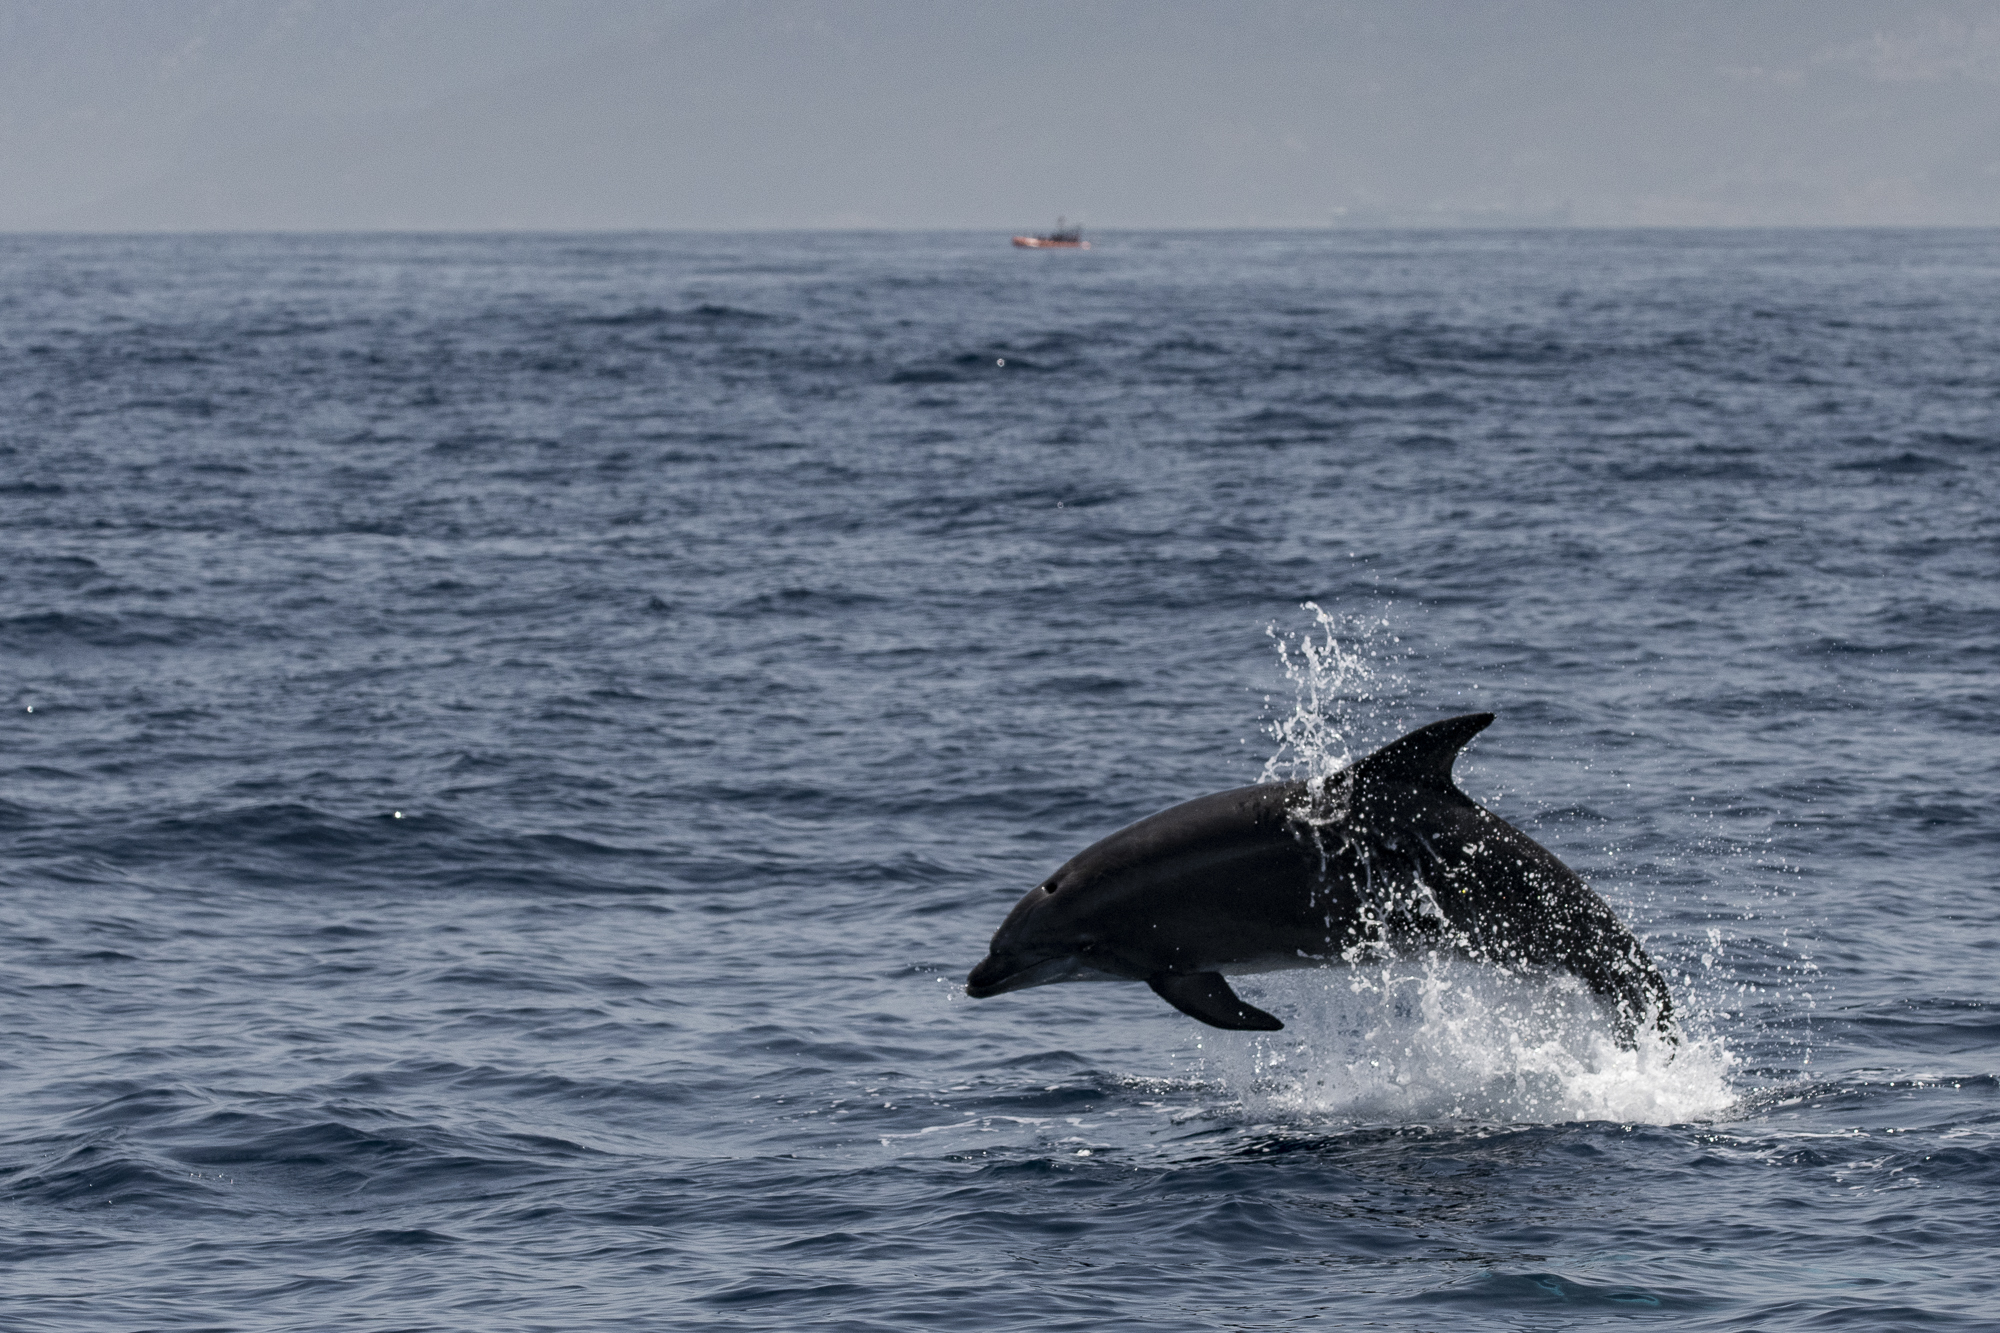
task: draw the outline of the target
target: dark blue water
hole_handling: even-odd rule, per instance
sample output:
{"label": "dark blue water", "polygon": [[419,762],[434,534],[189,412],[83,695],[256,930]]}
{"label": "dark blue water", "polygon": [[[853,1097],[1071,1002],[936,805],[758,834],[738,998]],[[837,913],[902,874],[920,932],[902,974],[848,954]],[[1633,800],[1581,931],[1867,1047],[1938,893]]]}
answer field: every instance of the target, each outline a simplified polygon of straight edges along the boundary
{"label": "dark blue water", "polygon": [[[562,1329],[720,1325],[865,1329],[1991,1328],[2000,1179],[2000,740],[2000,233],[1107,234],[1090,253],[1017,253],[996,236],[0,238],[0,1283],[8,1329]],[[1202,1029],[1138,986],[1059,986],[971,1002],[960,985],[1012,901],[1085,843],[1178,799],[1351,756],[1420,722],[1477,708],[1499,714],[1459,767],[1465,789],[1557,850],[1632,922],[1673,977],[1688,1040],[1622,1052],[1576,983],[1419,959],[1243,983],[1290,1026],[1267,1037]]]}

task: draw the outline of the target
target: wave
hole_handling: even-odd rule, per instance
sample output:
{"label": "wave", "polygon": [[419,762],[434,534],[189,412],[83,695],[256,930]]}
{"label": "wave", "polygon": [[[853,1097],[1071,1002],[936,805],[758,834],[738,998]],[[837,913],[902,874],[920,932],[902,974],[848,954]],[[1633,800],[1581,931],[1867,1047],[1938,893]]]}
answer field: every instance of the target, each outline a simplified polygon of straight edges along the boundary
{"label": "wave", "polygon": [[761,325],[793,322],[791,317],[718,303],[702,303],[689,308],[673,309],[657,306],[642,306],[611,314],[579,316],[573,321],[580,325],[606,327],[636,327],[683,324],[702,326],[727,325]]}

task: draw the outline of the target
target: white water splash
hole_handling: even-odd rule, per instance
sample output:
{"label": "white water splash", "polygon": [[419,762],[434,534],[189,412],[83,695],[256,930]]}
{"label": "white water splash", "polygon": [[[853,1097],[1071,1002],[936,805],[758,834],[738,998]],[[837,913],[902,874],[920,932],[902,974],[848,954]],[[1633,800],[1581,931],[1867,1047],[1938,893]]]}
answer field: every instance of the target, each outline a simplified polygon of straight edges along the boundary
{"label": "white water splash", "polygon": [[[1262,782],[1301,780],[1318,783],[1344,768],[1355,759],[1354,745],[1361,734],[1378,726],[1390,700],[1400,697],[1408,688],[1404,678],[1385,665],[1385,659],[1401,655],[1401,640],[1392,633],[1388,619],[1334,615],[1310,600],[1302,605],[1314,618],[1314,625],[1300,632],[1282,631],[1275,623],[1266,630],[1275,643],[1281,671],[1292,686],[1294,696],[1289,714],[1268,721],[1265,729],[1278,744],[1259,775]],[[1267,711],[1279,705],[1267,697]]]}
{"label": "white water splash", "polygon": [[1286,1031],[1258,1039],[1203,1033],[1203,1066],[1238,1095],[1254,1120],[1354,1125],[1464,1122],[1521,1124],[1600,1120],[1657,1125],[1715,1118],[1737,1100],[1729,1076],[1735,1060],[1718,1039],[1684,1036],[1677,1045],[1648,1030],[1632,1051],[1617,1048],[1608,1018],[1581,983],[1566,974],[1528,976],[1440,955],[1425,958],[1246,978],[1243,988],[1285,1016]]}

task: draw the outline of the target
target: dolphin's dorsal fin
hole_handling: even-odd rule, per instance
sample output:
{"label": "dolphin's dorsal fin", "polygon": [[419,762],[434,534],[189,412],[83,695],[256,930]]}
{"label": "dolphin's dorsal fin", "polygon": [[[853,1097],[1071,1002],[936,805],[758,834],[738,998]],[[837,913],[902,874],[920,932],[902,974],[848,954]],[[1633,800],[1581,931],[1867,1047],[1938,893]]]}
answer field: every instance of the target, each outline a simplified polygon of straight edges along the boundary
{"label": "dolphin's dorsal fin", "polygon": [[1452,766],[1462,747],[1494,720],[1492,713],[1474,713],[1437,721],[1407,734],[1357,761],[1352,769],[1356,782],[1393,782],[1425,789],[1453,791]]}

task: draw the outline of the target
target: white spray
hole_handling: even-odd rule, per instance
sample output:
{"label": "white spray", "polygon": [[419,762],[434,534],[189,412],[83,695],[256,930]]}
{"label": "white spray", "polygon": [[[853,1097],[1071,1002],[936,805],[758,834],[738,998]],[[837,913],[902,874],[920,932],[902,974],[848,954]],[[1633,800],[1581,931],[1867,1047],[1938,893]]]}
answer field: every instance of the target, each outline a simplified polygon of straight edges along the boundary
{"label": "white spray", "polygon": [[[1287,1030],[1264,1037],[1204,1032],[1200,1039],[1206,1073],[1222,1078],[1254,1120],[1326,1124],[1545,1123],[1581,1120],[1670,1123],[1714,1117],[1736,1100],[1728,1078],[1735,1061],[1719,1038],[1683,1031],[1678,1045],[1644,1029],[1634,1050],[1618,1048],[1608,1019],[1580,981],[1565,973],[1527,973],[1428,952],[1362,964],[1241,979],[1253,1002],[1283,1012]],[[1339,618],[1308,602],[1315,623],[1298,635],[1272,629],[1281,668],[1293,688],[1292,708],[1266,727],[1277,744],[1262,778],[1322,783],[1366,751],[1363,732],[1395,733],[1390,711],[1407,690],[1406,680],[1381,662],[1404,651],[1386,621]]]}

